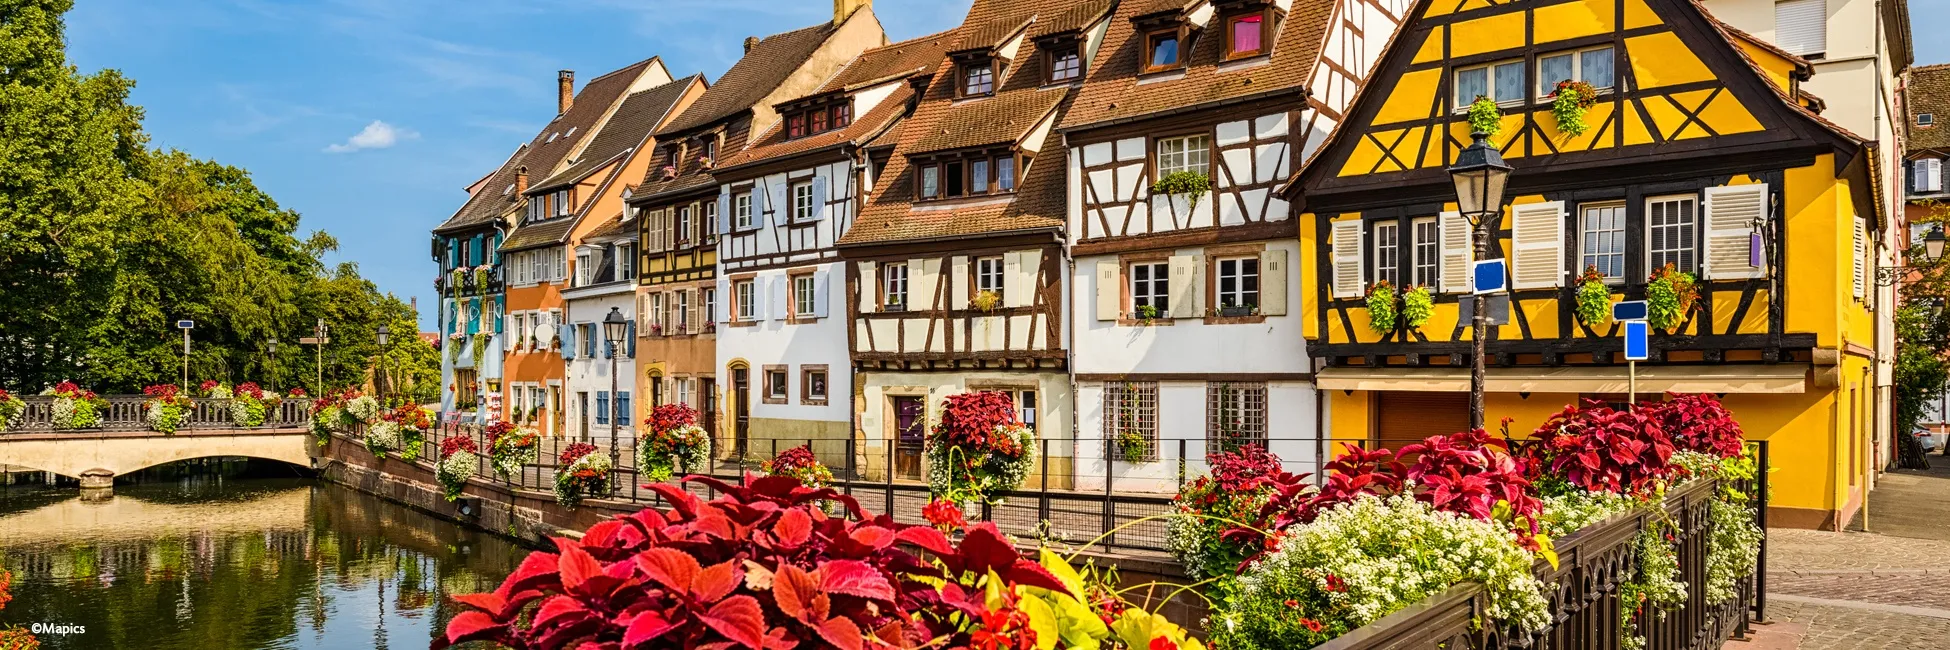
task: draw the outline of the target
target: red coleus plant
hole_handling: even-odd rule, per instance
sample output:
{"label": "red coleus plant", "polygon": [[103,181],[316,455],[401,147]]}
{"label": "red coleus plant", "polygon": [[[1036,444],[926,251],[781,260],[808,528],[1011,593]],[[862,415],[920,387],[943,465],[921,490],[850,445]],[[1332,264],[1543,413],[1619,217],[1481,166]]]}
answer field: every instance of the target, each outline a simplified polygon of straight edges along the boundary
{"label": "red coleus plant", "polygon": [[310,408],[311,414],[315,415],[330,407],[342,407],[348,402],[361,396],[361,392],[349,387],[336,390],[327,390],[311,403]]}
{"label": "red coleus plant", "polygon": [[1019,442],[1007,436],[994,436],[997,427],[1017,423],[1017,416],[1013,401],[1007,394],[993,391],[979,391],[947,396],[943,401],[941,420],[934,429],[930,444],[951,447],[960,447],[968,451],[981,450],[995,451],[1013,457],[1022,454]]}
{"label": "red coleus plant", "polygon": [[469,436],[449,436],[441,441],[441,458],[447,458],[459,451],[466,451],[471,453],[478,452],[478,444]]}
{"label": "red coleus plant", "polygon": [[698,416],[697,410],[687,404],[679,403],[673,403],[656,407],[652,412],[650,417],[645,419],[645,423],[650,425],[653,432],[661,433],[696,423]]}
{"label": "red coleus plant", "polygon": [[235,387],[233,394],[240,397],[247,397],[260,400],[264,398],[265,394],[261,387],[256,382],[246,382]]}
{"label": "red coleus plant", "polygon": [[[466,641],[487,640],[518,649],[611,648],[791,650],[797,648],[915,648],[940,641],[947,647],[970,647],[996,639],[978,639],[963,621],[1008,614],[985,607],[969,576],[997,575],[1008,583],[1062,590],[1062,582],[1025,557],[989,523],[972,527],[958,546],[934,528],[897,524],[888,516],[868,517],[852,498],[830,489],[810,489],[784,477],[748,478],[747,484],[737,485],[706,477],[690,477],[720,492],[709,502],[670,484],[646,484],[673,506],[667,511],[647,509],[592,526],[580,541],[556,538],[557,553],[534,552],[492,593],[455,596],[468,609],[451,620],[444,635],[433,642],[435,650]],[[828,517],[817,504],[827,500],[843,503],[852,518]],[[920,548],[938,561],[930,565],[903,548]]]}
{"label": "red coleus plant", "polygon": [[82,389],[70,380],[63,380],[54,386],[53,395],[87,401],[95,400],[98,396],[94,391]]}
{"label": "red coleus plant", "polygon": [[403,404],[393,410],[384,412],[380,415],[382,419],[396,423],[402,427],[423,430],[432,427],[432,421],[426,409],[414,404]]}
{"label": "red coleus plant", "polygon": [[1673,468],[1669,461],[1676,448],[1664,429],[1664,423],[1644,410],[1616,410],[1601,402],[1589,401],[1584,407],[1572,406],[1552,416],[1533,433],[1535,441],[1519,449],[1533,480],[1543,475],[1560,478],[1586,490],[1634,494],[1643,494],[1656,489],[1659,482],[1672,474]]}
{"label": "red coleus plant", "polygon": [[1523,463],[1510,455],[1507,441],[1492,437],[1481,428],[1470,431],[1426,438],[1424,442],[1403,446],[1400,456],[1415,456],[1415,462],[1408,467],[1407,478],[1417,485],[1416,497],[1440,510],[1464,514],[1486,522],[1496,517],[1498,504],[1505,504],[1511,517],[1510,523],[1526,547],[1537,551],[1538,521],[1542,514],[1542,503],[1526,473]]}
{"label": "red coleus plant", "polygon": [[1667,393],[1667,401],[1660,403],[1643,403],[1638,407],[1661,425],[1676,449],[1712,454],[1724,458],[1734,458],[1744,452],[1744,433],[1739,424],[1717,398],[1709,394],[1687,394]]}
{"label": "red coleus plant", "polygon": [[598,452],[599,448],[596,445],[588,443],[579,442],[568,445],[561,451],[558,458],[561,464],[565,466],[572,464],[576,460],[587,455]]}
{"label": "red coleus plant", "polygon": [[174,402],[181,391],[179,387],[173,384],[162,384],[145,387],[143,390],[143,395],[167,402]]}
{"label": "red coleus plant", "polygon": [[496,421],[486,426],[483,431],[490,447],[503,436],[515,430],[516,426],[511,423],[503,421]]}

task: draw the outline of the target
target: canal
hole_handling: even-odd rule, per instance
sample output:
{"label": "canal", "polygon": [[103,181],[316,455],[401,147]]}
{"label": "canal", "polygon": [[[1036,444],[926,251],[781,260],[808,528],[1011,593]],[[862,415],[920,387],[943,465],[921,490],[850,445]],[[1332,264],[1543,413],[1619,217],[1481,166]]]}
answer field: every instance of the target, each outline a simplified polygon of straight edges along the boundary
{"label": "canal", "polygon": [[0,566],[12,572],[14,600],[0,611],[0,626],[55,626],[66,633],[39,633],[43,649],[134,648],[214,650],[220,648],[424,648],[456,611],[444,595],[492,590],[530,550],[508,539],[466,528],[343,487],[298,475],[289,464],[241,460],[197,461],[156,468],[117,482],[112,499],[84,500],[76,487],[31,480],[0,486]]}

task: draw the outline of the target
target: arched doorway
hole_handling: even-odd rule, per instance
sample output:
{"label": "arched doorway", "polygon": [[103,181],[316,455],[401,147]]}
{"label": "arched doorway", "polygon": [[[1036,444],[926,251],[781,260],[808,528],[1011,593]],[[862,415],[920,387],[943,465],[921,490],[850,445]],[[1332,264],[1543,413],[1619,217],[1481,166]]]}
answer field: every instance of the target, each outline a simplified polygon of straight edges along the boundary
{"label": "arched doorway", "polygon": [[732,421],[731,433],[732,443],[729,447],[742,459],[748,451],[751,406],[750,399],[750,371],[749,364],[742,360],[735,360],[729,364],[727,368],[731,383],[728,392],[730,402],[727,411]]}

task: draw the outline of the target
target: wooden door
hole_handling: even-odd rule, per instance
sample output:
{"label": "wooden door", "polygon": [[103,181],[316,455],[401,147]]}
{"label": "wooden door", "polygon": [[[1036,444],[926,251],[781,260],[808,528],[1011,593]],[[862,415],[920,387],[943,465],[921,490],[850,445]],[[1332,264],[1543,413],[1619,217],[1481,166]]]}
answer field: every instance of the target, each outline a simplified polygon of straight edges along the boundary
{"label": "wooden door", "polygon": [[714,379],[706,377],[699,380],[699,406],[702,428],[713,435],[717,434],[717,406]]}
{"label": "wooden door", "polygon": [[749,433],[750,389],[748,368],[738,368],[733,370],[734,414],[734,446],[742,458],[748,452]]}
{"label": "wooden door", "polygon": [[921,396],[891,396],[894,414],[895,430],[897,434],[895,461],[896,475],[901,478],[919,480],[922,476],[921,458],[925,436],[926,416],[925,398]]}

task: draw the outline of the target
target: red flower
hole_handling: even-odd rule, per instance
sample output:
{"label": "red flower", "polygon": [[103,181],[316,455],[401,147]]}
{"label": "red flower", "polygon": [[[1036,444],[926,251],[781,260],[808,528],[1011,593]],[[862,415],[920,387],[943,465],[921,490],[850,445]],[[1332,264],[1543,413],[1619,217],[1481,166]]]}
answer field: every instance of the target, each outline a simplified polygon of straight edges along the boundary
{"label": "red flower", "polygon": [[220,386],[220,382],[213,380],[206,380],[200,384],[199,391],[206,393]]}
{"label": "red flower", "polygon": [[1346,586],[1342,579],[1336,575],[1330,574],[1326,576],[1327,591],[1332,592],[1341,592],[1346,591]]}
{"label": "red flower", "polygon": [[1300,620],[1300,624],[1305,627],[1311,632],[1318,633],[1322,631],[1324,627],[1320,622],[1303,616]]}
{"label": "red flower", "polygon": [[576,460],[584,456],[597,452],[598,448],[593,444],[577,442],[569,445],[559,454],[559,460],[562,465],[570,465]]}
{"label": "red flower", "polygon": [[1161,636],[1151,640],[1149,644],[1149,650],[1179,650],[1179,645],[1166,637]]}
{"label": "red flower", "polygon": [[472,438],[467,436],[451,436],[442,440],[441,447],[441,458],[450,457],[458,451],[477,452],[479,448]]}
{"label": "red flower", "polygon": [[960,508],[952,502],[942,499],[936,499],[929,502],[922,510],[924,517],[931,525],[946,532],[965,528],[967,524],[964,514]]}
{"label": "red flower", "polygon": [[1295,608],[1299,607],[1298,601],[1294,599],[1286,599],[1283,604],[1289,608]]}

